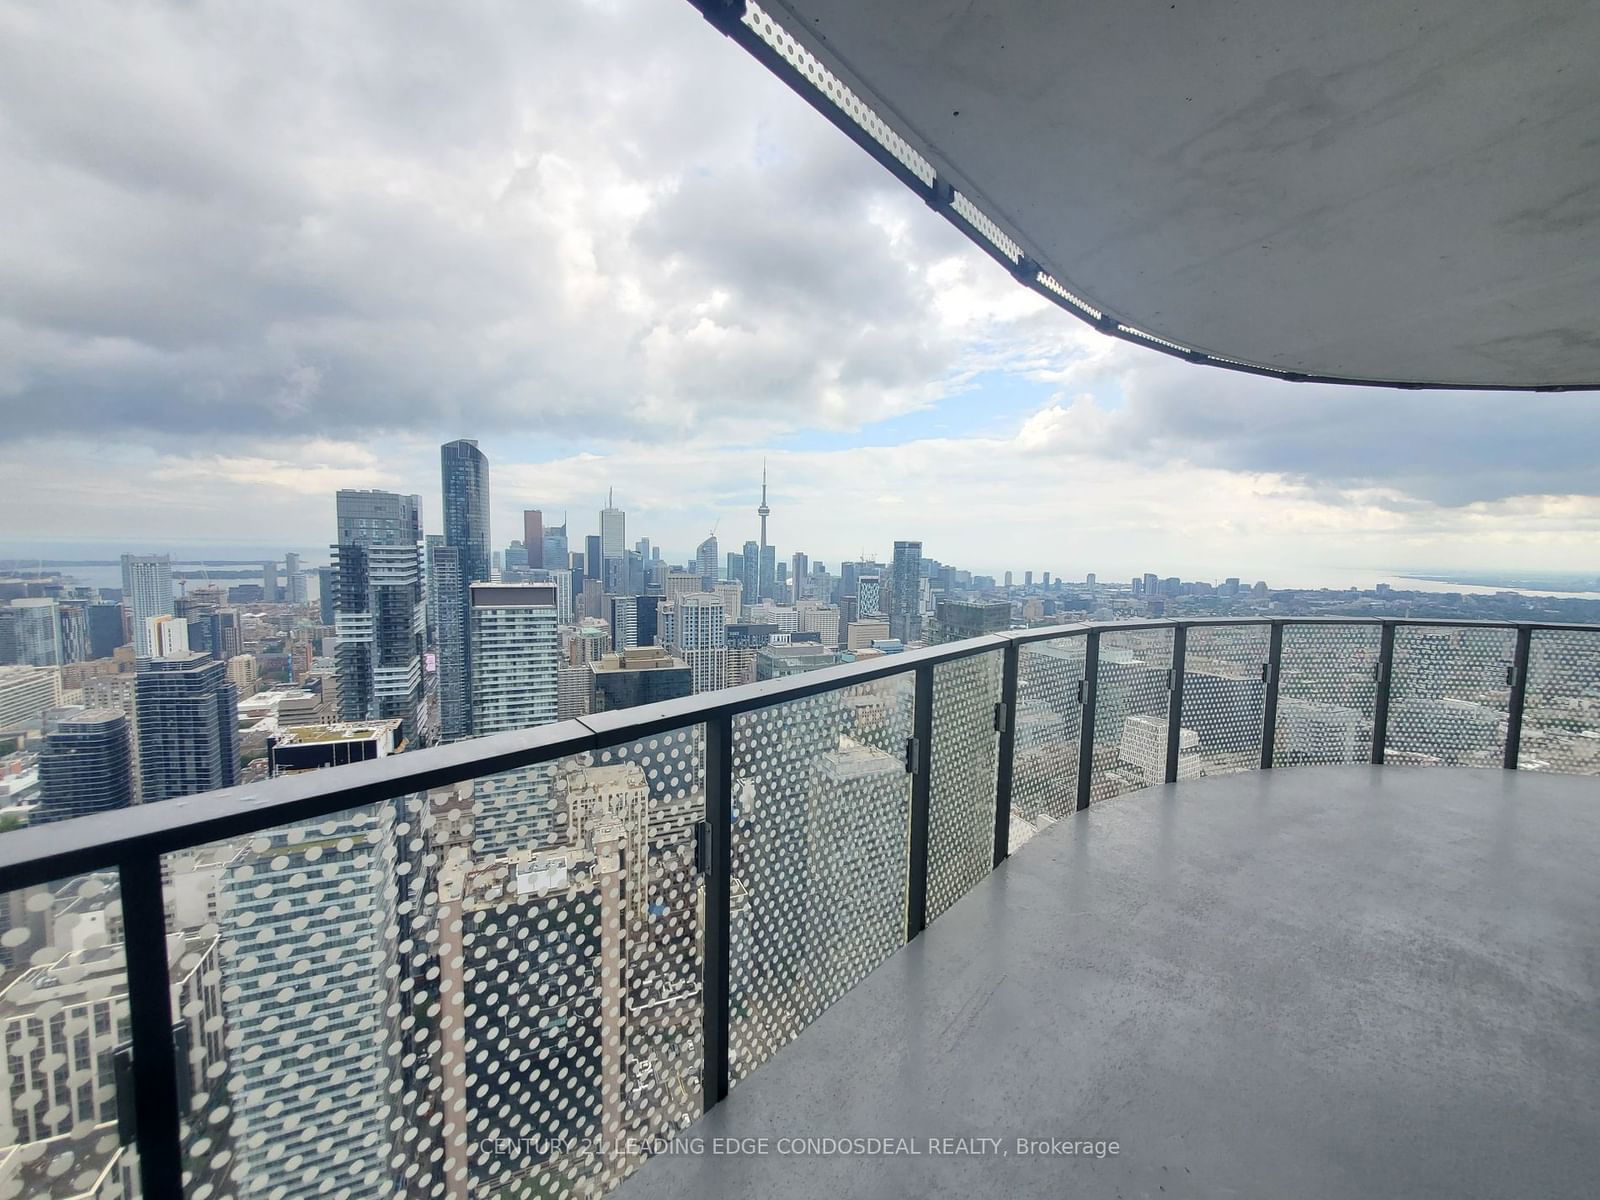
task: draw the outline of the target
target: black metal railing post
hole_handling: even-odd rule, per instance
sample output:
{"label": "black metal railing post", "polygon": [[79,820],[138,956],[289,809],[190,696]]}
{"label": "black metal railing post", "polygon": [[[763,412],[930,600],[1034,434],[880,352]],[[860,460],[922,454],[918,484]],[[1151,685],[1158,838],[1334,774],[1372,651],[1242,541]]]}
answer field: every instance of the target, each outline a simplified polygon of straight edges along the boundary
{"label": "black metal railing post", "polygon": [[1370,762],[1375,765],[1384,764],[1392,683],[1396,622],[1384,621],[1381,628],[1379,659],[1376,668],[1376,685]]}
{"label": "black metal railing post", "polygon": [[1271,769],[1274,761],[1277,718],[1282,660],[1283,622],[1274,619],[1270,627],[1268,660],[1265,666],[1265,687],[1260,758],[1260,768]]}
{"label": "black metal railing post", "polygon": [[1001,698],[996,714],[996,722],[999,733],[998,739],[992,867],[998,867],[1008,856],[1012,789],[1015,752],[1015,732],[1019,701],[1020,647],[1016,641],[1010,641],[1004,648],[1002,661]]}
{"label": "black metal railing post", "polygon": [[152,852],[125,859],[119,868],[132,1054],[133,1101],[137,1115],[136,1138],[143,1195],[155,1197],[183,1196],[181,1134],[178,1072],[189,1068],[178,1062],[174,1036],[160,854]]}
{"label": "black metal railing post", "polygon": [[1511,672],[1506,739],[1504,750],[1503,767],[1508,770],[1517,770],[1519,762],[1521,733],[1524,717],[1532,632],[1531,627],[1524,625],[1517,628],[1513,662]]}
{"label": "black metal railing post", "polygon": [[914,939],[926,928],[930,811],[931,764],[931,746],[933,727],[934,675],[931,663],[915,668],[914,736],[908,759],[912,774],[907,901],[907,941]]}
{"label": "black metal railing post", "polygon": [[731,964],[730,948],[733,810],[733,716],[721,712],[706,721],[706,823],[704,872],[706,903],[702,992],[703,996],[704,1108],[709,1109],[727,1097],[730,1085],[730,1062],[729,1047]]}
{"label": "black metal railing post", "polygon": [[1187,626],[1179,624],[1174,627],[1171,665],[1169,669],[1169,698],[1165,754],[1164,781],[1168,783],[1176,782],[1178,778],[1179,757],[1181,752],[1180,739],[1182,723],[1184,676],[1186,657]]}
{"label": "black metal railing post", "polygon": [[1082,713],[1081,714],[1076,806],[1077,811],[1087,810],[1091,804],[1094,761],[1095,717],[1100,649],[1100,630],[1091,628],[1086,634],[1084,674],[1081,690]]}

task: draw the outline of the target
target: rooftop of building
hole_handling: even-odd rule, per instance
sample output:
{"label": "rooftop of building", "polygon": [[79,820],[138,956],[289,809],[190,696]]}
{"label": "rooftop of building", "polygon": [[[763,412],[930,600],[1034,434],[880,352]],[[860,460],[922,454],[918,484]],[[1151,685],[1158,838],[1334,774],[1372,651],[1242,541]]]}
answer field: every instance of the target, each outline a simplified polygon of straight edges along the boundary
{"label": "rooftop of building", "polygon": [[20,681],[25,676],[52,676],[56,674],[57,669],[53,667],[24,665],[2,665],[0,669],[0,683]]}
{"label": "rooftop of building", "polygon": [[277,737],[278,745],[284,746],[370,740],[388,735],[398,740],[403,721],[397,719],[356,722],[332,723],[326,725],[294,726],[281,729]]}
{"label": "rooftop of building", "polygon": [[554,584],[537,582],[501,583],[474,583],[470,585],[471,602],[474,607],[556,607],[558,600],[558,588]]}
{"label": "rooftop of building", "polygon": [[940,597],[937,602],[939,606],[983,612],[996,611],[1003,608],[1009,611],[1010,605],[1009,601],[1003,599],[987,600],[965,599],[956,599]]}
{"label": "rooftop of building", "polygon": [[[89,937],[87,944],[20,971],[0,988],[0,1020],[29,1014],[41,1008],[53,1013],[61,1006],[125,997],[127,992],[125,947],[122,941],[97,932]],[[215,942],[215,934],[194,930],[167,934],[166,941],[168,963],[176,978],[187,972],[177,970],[198,950],[202,950]],[[118,900],[113,894],[98,907],[116,907]]]}
{"label": "rooftop of building", "polygon": [[205,652],[196,650],[189,650],[158,657],[147,656],[138,658],[138,668],[140,672],[168,672],[173,673],[186,670],[204,668],[214,663],[219,666],[224,665]]}
{"label": "rooftop of building", "polygon": [[70,705],[46,710],[44,718],[47,728],[58,728],[65,725],[79,726],[102,725],[126,720],[126,715],[122,710],[105,707],[93,707],[78,705]]}
{"label": "rooftop of building", "polygon": [[318,704],[322,698],[315,692],[298,688],[275,688],[267,691],[257,692],[238,701],[238,706],[241,713],[274,713],[286,706],[292,707],[299,704]]}
{"label": "rooftop of building", "polygon": [[592,671],[600,672],[671,669],[689,669],[683,660],[674,657],[663,647],[651,646],[625,649],[619,652],[606,654],[588,664]]}
{"label": "rooftop of building", "polygon": [[[68,1133],[41,1141],[0,1148],[0,1192],[40,1200],[92,1200],[122,1194],[114,1180],[125,1151],[116,1122],[81,1125]],[[72,1163],[71,1171],[61,1170],[62,1161]]]}
{"label": "rooftop of building", "polygon": [[820,641],[800,640],[780,643],[770,643],[757,649],[758,656],[764,655],[770,658],[800,659],[805,658],[832,657],[836,652],[832,647],[824,646]]}

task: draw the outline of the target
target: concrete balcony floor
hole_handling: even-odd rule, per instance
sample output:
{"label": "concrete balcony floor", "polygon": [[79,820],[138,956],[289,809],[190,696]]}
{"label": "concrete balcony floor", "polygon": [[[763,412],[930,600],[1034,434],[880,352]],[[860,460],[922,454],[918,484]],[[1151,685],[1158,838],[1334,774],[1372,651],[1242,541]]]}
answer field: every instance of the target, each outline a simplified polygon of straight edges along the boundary
{"label": "concrete balcony floor", "polygon": [[[768,1154],[665,1154],[650,1161],[617,1192],[618,1197],[789,1197],[1343,1197],[1594,1196],[1600,1166],[1600,780],[1487,770],[1317,766],[1202,779],[1124,796],[1062,822],[1033,841],[821,1017],[685,1135],[769,1139]],[[908,1138],[921,1155],[780,1155],[777,1138]],[[1015,1138],[1115,1139],[1121,1152],[1108,1158],[1017,1153]],[[1000,1138],[1000,1151],[976,1157],[931,1157],[929,1137]]]}

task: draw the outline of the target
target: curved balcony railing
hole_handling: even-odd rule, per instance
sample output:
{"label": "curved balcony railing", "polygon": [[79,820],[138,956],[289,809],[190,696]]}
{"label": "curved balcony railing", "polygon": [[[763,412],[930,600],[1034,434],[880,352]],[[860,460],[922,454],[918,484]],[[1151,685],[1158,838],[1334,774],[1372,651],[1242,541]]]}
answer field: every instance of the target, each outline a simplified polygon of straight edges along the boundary
{"label": "curved balcony railing", "polygon": [[1600,627],[1392,620],[1285,619],[1120,622],[1007,632],[730,690],[0,835],[0,1028],[12,1086],[0,1122],[0,1195],[109,1195],[139,1175],[145,1196],[582,1196],[603,1194],[1033,836],[1055,821],[1124,792],[1197,776],[1303,764],[1376,763],[1600,773]]}

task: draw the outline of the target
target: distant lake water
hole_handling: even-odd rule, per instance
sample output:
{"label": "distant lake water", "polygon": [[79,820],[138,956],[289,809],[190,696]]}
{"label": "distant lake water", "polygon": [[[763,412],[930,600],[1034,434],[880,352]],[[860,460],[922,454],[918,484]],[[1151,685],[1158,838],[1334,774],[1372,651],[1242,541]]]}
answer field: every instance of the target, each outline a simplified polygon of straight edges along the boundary
{"label": "distant lake water", "polygon": [[[1394,569],[1327,567],[1286,567],[1254,568],[1189,564],[1151,563],[1150,567],[1163,577],[1176,575],[1187,581],[1205,581],[1220,584],[1225,577],[1237,575],[1245,586],[1264,579],[1271,588],[1372,590],[1381,582],[1403,591],[1487,595],[1506,590],[1532,596],[1556,596],[1600,601],[1600,589],[1578,590],[1546,586],[1522,587],[1425,579]],[[274,556],[281,563],[284,550],[258,546],[207,547],[174,551],[174,570],[203,571],[199,558],[242,564],[216,569],[232,571],[249,569],[244,564]],[[0,543],[0,559],[36,554],[48,560],[115,560],[129,547],[106,544],[39,546]],[[121,586],[120,565],[55,568],[94,588]],[[300,553],[303,567],[307,570],[329,562],[329,548],[324,546],[285,549]],[[1477,578],[1514,577],[1525,583],[1556,572],[1513,572],[1485,568]],[[1590,577],[1577,571],[1560,572],[1562,584],[1580,588]],[[1095,568],[1101,581],[1108,583],[1130,579],[1133,574]],[[216,580],[222,586],[259,581],[258,573],[247,577]],[[314,571],[308,581],[308,598],[317,599],[317,582]],[[174,582],[174,592],[179,595],[179,581]],[[1065,575],[1069,583],[1075,581],[1070,573]]]}
{"label": "distant lake water", "polygon": [[[46,571],[58,572],[83,585],[95,588],[120,588],[122,584],[121,565],[99,566],[45,567]],[[302,570],[311,571],[308,580],[308,599],[318,599],[317,578],[312,568],[326,564],[328,552],[323,548],[314,552],[302,552]],[[245,576],[215,579],[215,583],[225,589],[233,585],[261,582],[261,572],[257,570]],[[174,572],[202,572],[207,569],[199,562],[175,560],[172,565]],[[185,582],[189,588],[204,586],[205,579],[183,580],[174,579],[174,596],[182,595]],[[250,570],[247,563],[212,568],[221,572],[237,572]],[[49,556],[59,560],[74,557],[68,553]],[[22,563],[20,569],[30,571],[39,569]],[[280,556],[279,561],[280,585],[282,581],[282,560]],[[83,554],[85,558],[107,556]],[[233,556],[216,555],[220,558]]]}

